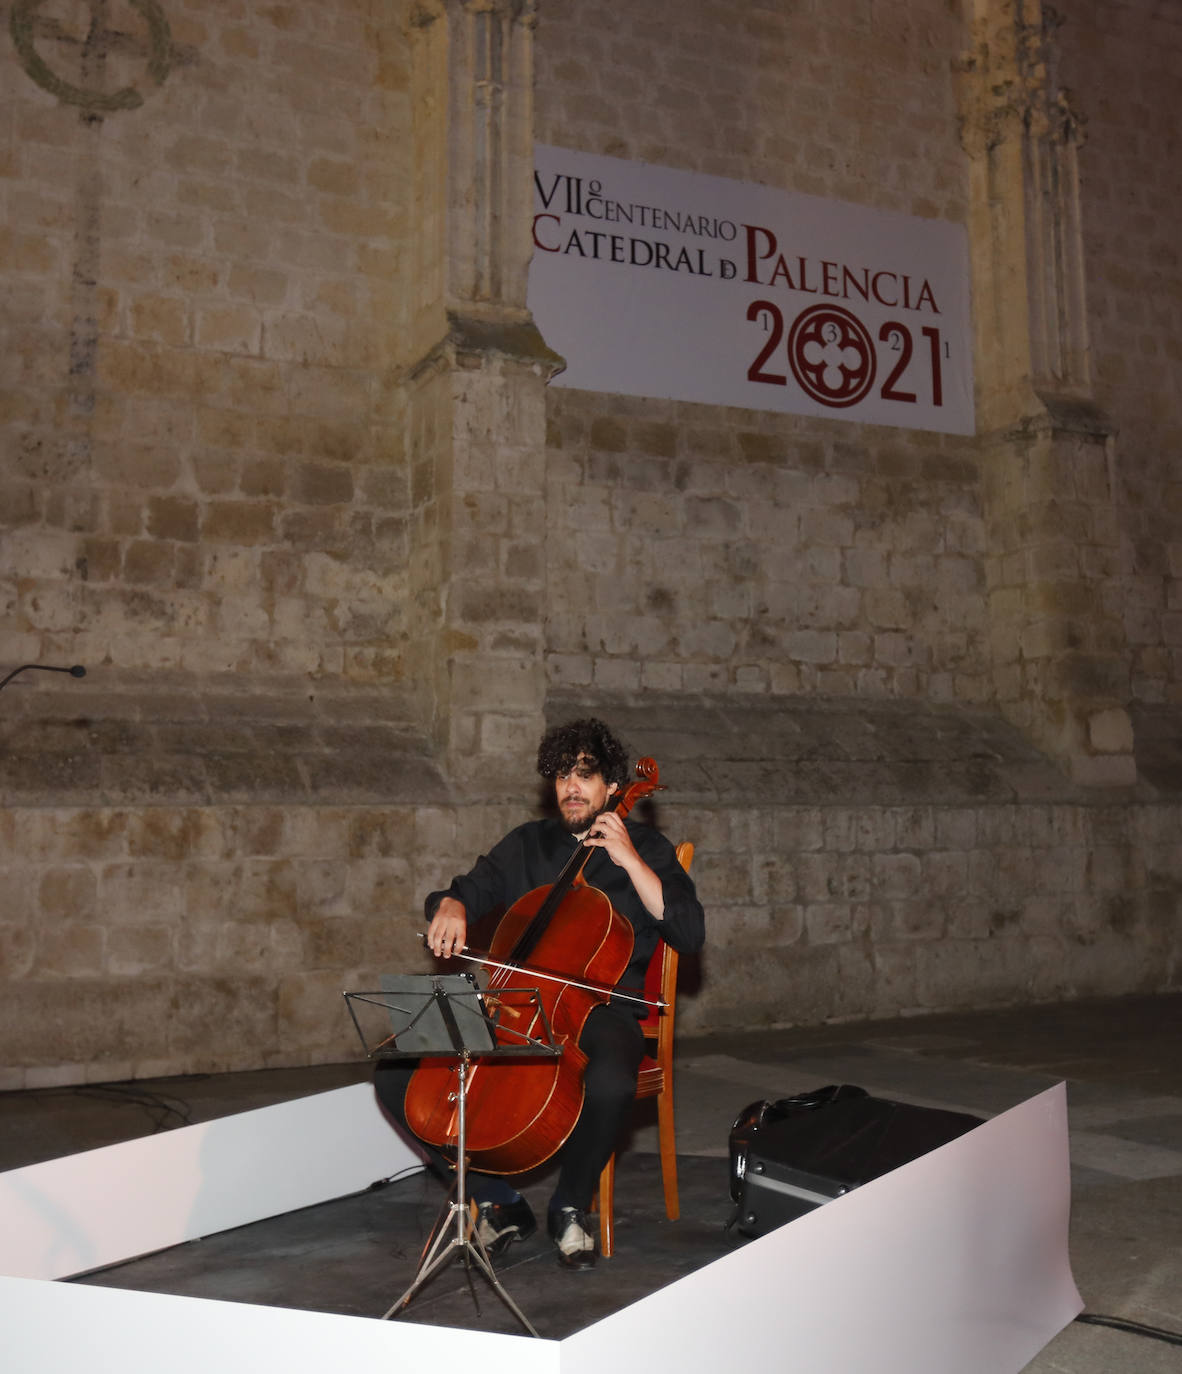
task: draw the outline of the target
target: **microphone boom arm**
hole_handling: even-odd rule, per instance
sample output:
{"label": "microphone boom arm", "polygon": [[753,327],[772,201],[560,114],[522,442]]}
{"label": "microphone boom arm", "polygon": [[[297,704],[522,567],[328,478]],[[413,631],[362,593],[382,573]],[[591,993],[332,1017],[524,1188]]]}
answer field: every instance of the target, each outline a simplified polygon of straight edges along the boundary
{"label": "microphone boom arm", "polygon": [[16,668],[0,681],[0,691],[21,672],[28,670],[52,671],[66,673],[76,678],[80,678],[86,676],[86,669],[81,665],[74,665],[70,667],[59,667],[51,665],[35,664],[25,664]]}

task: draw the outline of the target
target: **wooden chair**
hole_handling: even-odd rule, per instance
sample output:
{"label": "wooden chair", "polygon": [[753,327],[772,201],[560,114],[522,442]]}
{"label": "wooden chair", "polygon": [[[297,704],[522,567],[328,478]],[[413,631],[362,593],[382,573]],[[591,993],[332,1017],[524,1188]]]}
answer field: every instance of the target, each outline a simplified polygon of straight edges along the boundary
{"label": "wooden chair", "polygon": [[[667,1004],[664,1012],[652,1009],[640,1024],[651,1049],[640,1065],[636,1094],[637,1099],[657,1097],[659,1147],[666,1211],[669,1220],[679,1219],[672,1071],[678,952],[661,940],[646,972],[645,997],[651,1001],[660,1000]],[[600,1251],[605,1258],[613,1254],[613,1221],[615,1156],[614,1152],[601,1173],[596,1202],[600,1217]],[[684,841],[675,849],[679,863],[688,872],[693,858],[694,844]]]}

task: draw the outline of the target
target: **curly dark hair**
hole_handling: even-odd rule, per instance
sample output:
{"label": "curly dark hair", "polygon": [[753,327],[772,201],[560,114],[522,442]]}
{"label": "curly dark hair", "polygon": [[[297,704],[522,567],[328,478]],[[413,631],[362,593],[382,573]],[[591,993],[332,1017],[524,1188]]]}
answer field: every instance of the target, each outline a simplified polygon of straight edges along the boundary
{"label": "curly dark hair", "polygon": [[600,773],[607,784],[615,783],[622,786],[629,780],[631,773],[627,752],[605,723],[596,718],[585,718],[549,729],[540,742],[537,759],[537,771],[543,778],[552,778],[570,771],[582,758]]}

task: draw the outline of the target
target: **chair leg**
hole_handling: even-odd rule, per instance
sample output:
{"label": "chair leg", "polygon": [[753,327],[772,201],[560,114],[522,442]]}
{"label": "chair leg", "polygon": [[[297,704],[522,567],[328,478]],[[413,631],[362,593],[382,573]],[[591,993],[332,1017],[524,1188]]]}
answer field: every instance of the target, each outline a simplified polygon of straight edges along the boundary
{"label": "chair leg", "polygon": [[661,1167],[667,1217],[671,1220],[679,1219],[679,1200],[677,1174],[677,1164],[672,1089],[668,1086],[658,1097],[658,1124]]}
{"label": "chair leg", "polygon": [[615,1154],[613,1153],[601,1173],[598,1191],[598,1208],[600,1216],[600,1252],[603,1257],[610,1257],[613,1253],[614,1185],[614,1176]]}

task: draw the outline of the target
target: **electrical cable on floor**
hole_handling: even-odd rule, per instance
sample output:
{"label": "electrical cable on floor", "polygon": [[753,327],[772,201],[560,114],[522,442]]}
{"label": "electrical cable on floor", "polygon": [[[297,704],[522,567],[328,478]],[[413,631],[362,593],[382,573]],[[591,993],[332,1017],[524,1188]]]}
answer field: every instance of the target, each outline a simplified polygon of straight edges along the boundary
{"label": "electrical cable on floor", "polygon": [[190,1124],[192,1108],[189,1102],[179,1097],[148,1091],[131,1083],[115,1084],[73,1085],[60,1088],[32,1089],[27,1093],[31,1100],[44,1100],[56,1097],[74,1097],[141,1107],[147,1112],[152,1122],[152,1132],[157,1133],[162,1130]]}
{"label": "electrical cable on floor", "polygon": [[1079,1322],[1101,1326],[1162,1341],[1169,1344],[1182,1346],[1182,1333],[1174,1332],[1121,1318],[1089,1313],[1081,1313],[1074,1320]]}
{"label": "electrical cable on floor", "polygon": [[148,1091],[130,1084],[81,1085],[73,1089],[75,1095],[104,1101],[124,1103],[143,1108],[148,1114],[153,1124],[153,1133],[190,1124],[192,1108],[186,1100],[169,1095]]}
{"label": "electrical cable on floor", "polygon": [[373,1192],[394,1183],[401,1181],[404,1177],[408,1177],[423,1170],[424,1166],[418,1163],[404,1167],[389,1176],[380,1178],[371,1183],[363,1192]]}

